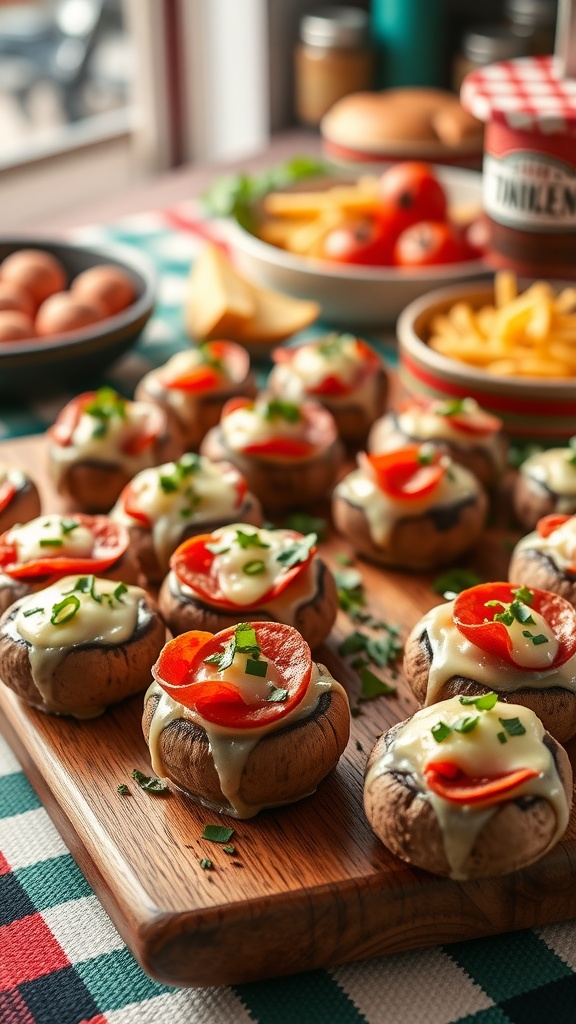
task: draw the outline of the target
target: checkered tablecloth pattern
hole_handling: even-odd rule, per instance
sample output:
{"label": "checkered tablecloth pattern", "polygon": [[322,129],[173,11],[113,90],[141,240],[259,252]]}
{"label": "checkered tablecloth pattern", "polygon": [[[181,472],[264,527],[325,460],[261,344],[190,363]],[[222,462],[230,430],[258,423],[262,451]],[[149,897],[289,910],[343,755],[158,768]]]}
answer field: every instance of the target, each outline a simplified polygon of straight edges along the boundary
{"label": "checkered tablecloth pattern", "polygon": [[[549,1024],[576,1024],[576,924],[571,923],[323,970],[272,981],[210,989],[172,989],[151,980],[137,964],[70,855],[8,746],[0,739],[0,1024],[280,1024]],[[131,243],[149,254],[161,272],[157,310],[136,347],[102,378],[128,395],[141,375],[187,344],[181,325],[181,302],[190,265],[203,240],[198,208],[192,202],[174,213],[153,213],[136,217],[116,226],[91,228],[76,235],[87,244]],[[0,409],[0,438],[43,431],[70,395],[62,395],[52,400]],[[383,350],[391,361],[394,351],[384,343]]]}

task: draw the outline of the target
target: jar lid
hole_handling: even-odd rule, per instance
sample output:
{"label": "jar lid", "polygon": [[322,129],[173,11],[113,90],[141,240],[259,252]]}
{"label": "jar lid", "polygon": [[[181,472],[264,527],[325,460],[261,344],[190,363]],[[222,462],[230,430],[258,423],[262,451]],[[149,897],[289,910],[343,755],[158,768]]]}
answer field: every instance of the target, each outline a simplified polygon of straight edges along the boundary
{"label": "jar lid", "polygon": [[523,56],[527,54],[525,42],[506,25],[497,23],[472,26],[462,35],[462,48],[464,53],[472,62],[482,65]]}
{"label": "jar lid", "polygon": [[551,56],[534,56],[490,65],[473,71],[463,81],[460,96],[462,105],[479,120],[488,121],[493,119],[503,121],[511,128],[545,134],[564,133],[576,134],[576,80],[561,78],[559,58]]}
{"label": "jar lid", "polygon": [[364,45],[368,42],[369,34],[369,18],[367,12],[361,8],[346,6],[336,6],[323,8],[305,15],[300,21],[300,37],[303,42],[312,46],[350,49]]}

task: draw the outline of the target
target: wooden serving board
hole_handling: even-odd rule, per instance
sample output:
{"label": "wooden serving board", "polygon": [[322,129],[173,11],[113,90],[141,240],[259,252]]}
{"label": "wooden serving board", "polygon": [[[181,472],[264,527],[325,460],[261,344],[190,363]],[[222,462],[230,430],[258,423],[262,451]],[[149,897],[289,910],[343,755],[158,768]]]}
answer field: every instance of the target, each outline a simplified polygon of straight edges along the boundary
{"label": "wooden serving board", "polygon": [[[576,833],[574,819],[565,838],[547,857],[529,868],[504,878],[459,884],[407,866],[390,854],[371,832],[362,809],[362,781],[367,755],[381,731],[416,710],[416,703],[401,673],[396,680],[399,695],[361,704],[361,715],[352,721],[352,737],[337,769],[312,796],[296,805],[264,813],[247,822],[220,819],[234,828],[235,856],[201,838],[204,827],[219,817],[176,793],[156,797],[139,789],[130,777],[134,768],[150,773],[148,753],[140,728],[142,697],[133,698],[89,722],[44,715],[24,705],[7,686],[0,686],[0,726],[72,853],[129,947],[149,975],[168,984],[201,986],[244,982],[368,957],[554,922],[576,916]],[[403,638],[423,612],[439,602],[429,586],[432,578],[382,571],[362,562],[361,568],[372,614],[400,626]],[[0,445],[0,456],[29,469],[42,488],[46,509],[59,509],[43,473],[43,440],[31,438]],[[337,653],[338,644],[352,626],[342,612],[330,641],[315,653],[347,687],[353,706],[359,693],[357,675]],[[481,549],[481,571],[485,578],[503,578],[507,558],[501,534],[490,533]],[[345,543],[335,537],[322,546],[327,560],[333,564],[335,552],[347,552]],[[116,788],[126,781],[131,795],[120,797]],[[211,858],[213,870],[201,869],[200,858]],[[390,681],[389,670],[379,673]]]}

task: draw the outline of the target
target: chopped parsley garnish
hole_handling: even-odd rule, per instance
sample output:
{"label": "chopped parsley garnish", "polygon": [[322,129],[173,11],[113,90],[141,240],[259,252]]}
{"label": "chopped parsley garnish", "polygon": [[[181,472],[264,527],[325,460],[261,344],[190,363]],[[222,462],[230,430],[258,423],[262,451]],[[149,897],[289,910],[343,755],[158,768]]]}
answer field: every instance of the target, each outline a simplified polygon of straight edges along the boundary
{"label": "chopped parsley garnish", "polygon": [[39,547],[62,547],[64,542],[62,538],[42,538],[39,542]]}
{"label": "chopped parsley garnish", "polygon": [[369,701],[383,695],[389,696],[396,694],[398,688],[383,681],[367,667],[362,667],[359,671],[359,675],[361,683],[361,688],[358,700],[361,702]]}
{"label": "chopped parsley garnish", "polygon": [[307,561],[310,556],[312,549],[316,544],[318,539],[316,533],[310,533],[301,540],[296,542],[276,556],[276,561],[280,563],[285,569],[287,569]]}
{"label": "chopped parsley garnish", "polygon": [[507,742],[507,740],[506,735],[504,731],[501,731],[497,733],[497,738],[501,744],[503,744]]}
{"label": "chopped parsley garnish", "polygon": [[421,465],[430,465],[433,463],[435,456],[435,452],[432,446],[428,445],[421,445],[416,454],[416,461]]}
{"label": "chopped parsley garnish", "polygon": [[344,641],[342,641],[338,648],[338,654],[345,655],[354,654],[361,651],[365,651],[369,638],[367,635],[359,631],[354,631],[347,636]]}
{"label": "chopped parsley garnish", "polygon": [[234,855],[236,853],[236,849],[234,845],[230,843],[223,846],[223,850],[226,854],[230,855]]}
{"label": "chopped parsley garnish", "polygon": [[337,588],[346,591],[355,591],[362,587],[362,576],[359,570],[353,568],[349,569],[335,570],[333,574],[336,582]]}
{"label": "chopped parsley garnish", "polygon": [[315,533],[321,539],[325,538],[327,527],[327,520],[323,518],[311,515],[305,512],[295,512],[286,517],[284,524],[286,528],[293,530],[304,535],[311,533]]}
{"label": "chopped parsley garnish", "polygon": [[510,719],[499,718],[499,721],[508,735],[512,737],[524,735],[526,732],[525,728],[518,717],[508,718]]}
{"label": "chopped parsley garnish", "polygon": [[464,715],[454,723],[452,727],[456,732],[464,734],[471,732],[476,726],[480,719],[479,715],[473,717]]}
{"label": "chopped parsley garnish", "polygon": [[128,587],[120,581],[113,592],[113,599],[114,599],[121,603],[122,601],[122,596],[128,592]]}
{"label": "chopped parsley garnish", "polygon": [[536,646],[550,642],[544,634],[534,634],[527,630],[523,630],[522,633],[523,636],[530,639],[533,645]]}
{"label": "chopped parsley garnish", "polygon": [[434,408],[437,415],[448,417],[456,415],[466,411],[466,399],[452,399],[439,404]]}
{"label": "chopped parsley garnish", "polygon": [[201,355],[203,364],[211,367],[217,370],[221,370],[223,366],[222,360],[213,354],[213,349],[210,342],[205,342],[199,345],[199,352]]}
{"label": "chopped parsley garnish", "polygon": [[261,574],[266,570],[265,562],[261,559],[256,559],[245,563],[242,569],[243,573],[249,576],[253,576]]}
{"label": "chopped parsley garnish", "polygon": [[326,358],[339,354],[344,343],[356,340],[354,336],[350,334],[340,334],[332,332],[319,342],[317,346],[317,351]]}
{"label": "chopped parsley garnish", "polygon": [[491,600],[485,603],[485,607],[499,607],[503,610],[494,613],[492,621],[496,622],[500,622],[506,626],[511,626],[515,620],[523,624],[535,624],[529,607],[534,599],[534,592],[525,587],[521,587],[512,590],[514,597],[514,601],[507,603],[497,600]]}
{"label": "chopped parsley garnish", "polygon": [[110,420],[114,417],[126,419],[126,400],[113,389],[108,387],[98,389],[93,399],[84,406],[83,412],[99,421],[93,432],[93,437],[100,438],[106,436]]}
{"label": "chopped parsley garnish", "polygon": [[262,541],[258,533],[247,533],[241,530],[236,530],[236,536],[235,541],[242,549],[246,549],[253,547],[264,549],[268,549],[270,545]]}
{"label": "chopped parsley garnish", "polygon": [[246,662],[245,673],[248,675],[264,678],[267,672],[267,662],[248,658]]}
{"label": "chopped parsley garnish", "polygon": [[200,867],[204,870],[211,870],[213,867],[213,862],[208,858],[200,858],[199,863]]}
{"label": "chopped parsley garnish", "polygon": [[202,838],[214,843],[227,844],[234,834],[234,830],[235,829],[219,825],[209,824],[204,827]]}
{"label": "chopped parsley garnish", "polygon": [[123,796],[129,794],[130,791],[128,785],[124,783],[117,785],[117,790],[118,794]]}
{"label": "chopped parsley garnish", "polygon": [[67,535],[72,532],[79,527],[79,523],[73,520],[69,519],[61,519],[61,530],[64,535]]}
{"label": "chopped parsley garnish", "polygon": [[31,609],[25,610],[22,613],[24,617],[28,617],[38,613],[43,612],[44,609],[41,607],[36,607]]}
{"label": "chopped parsley garnish", "polygon": [[173,493],[179,490],[187,477],[198,470],[200,466],[200,456],[194,453],[186,453],[177,461],[173,463],[173,468],[170,472],[166,472],[159,474],[159,483],[160,487],[165,494]]}
{"label": "chopped parsley garnish", "polygon": [[80,606],[80,599],[71,593],[61,601],[53,605],[50,621],[51,625],[61,625],[71,620],[76,614]]}
{"label": "chopped parsley garnish", "polygon": [[448,725],[441,721],[440,721],[431,728],[431,732],[436,742],[440,743],[449,736],[452,730]]}
{"label": "chopped parsley garnish", "polygon": [[498,701],[498,693],[491,691],[478,697],[468,696],[460,696],[459,699],[460,703],[464,706],[474,706],[479,710],[491,710]]}
{"label": "chopped parsley garnish", "polygon": [[131,775],[140,788],[147,792],[158,794],[166,792],[169,789],[167,783],[158,777],[151,777],[144,774],[137,769],[133,769]]}
{"label": "chopped parsley garnish", "polygon": [[226,642],[222,651],[215,653],[204,659],[205,663],[217,665],[221,672],[232,665],[236,652],[252,654],[255,660],[259,659],[260,650],[254,628],[248,623],[241,623],[236,626],[232,637]]}
{"label": "chopped parsley garnish", "polygon": [[288,698],[289,694],[287,689],[281,688],[276,687],[274,684],[270,684],[272,688],[269,695],[267,699],[268,702],[279,703],[285,702]]}
{"label": "chopped parsley garnish", "polygon": [[442,574],[435,579],[432,585],[433,592],[439,594],[447,600],[451,600],[464,590],[477,585],[481,583],[482,581],[478,574],[471,570],[455,568]]}
{"label": "chopped parsley garnish", "polygon": [[275,419],[282,419],[290,423],[297,423],[301,418],[301,411],[297,404],[276,398],[272,398],[266,402],[263,408],[263,418],[269,421]]}

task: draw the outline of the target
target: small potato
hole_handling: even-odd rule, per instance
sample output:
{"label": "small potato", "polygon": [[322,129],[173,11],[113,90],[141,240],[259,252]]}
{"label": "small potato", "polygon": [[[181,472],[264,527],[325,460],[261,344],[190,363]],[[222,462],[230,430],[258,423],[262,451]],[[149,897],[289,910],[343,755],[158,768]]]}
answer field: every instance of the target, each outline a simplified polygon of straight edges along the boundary
{"label": "small potato", "polygon": [[30,316],[17,310],[11,310],[5,309],[0,311],[0,342],[8,342],[34,338],[36,335],[34,324]]}
{"label": "small potato", "polygon": [[36,303],[30,293],[24,288],[14,283],[0,280],[0,311],[7,310],[18,311],[24,313],[32,319],[36,311]]}
{"label": "small potato", "polygon": [[48,252],[38,249],[21,249],[7,256],[0,265],[0,277],[2,281],[18,285],[26,290],[32,295],[37,307],[49,296],[66,288],[67,276],[63,266],[59,260]]}
{"label": "small potato", "polygon": [[103,319],[106,314],[103,307],[93,302],[89,304],[84,301],[79,301],[77,297],[69,292],[59,292],[52,295],[43,302],[38,311],[35,323],[37,333],[41,336],[46,336],[64,333],[85,328]]}
{"label": "small potato", "polygon": [[79,302],[102,307],[105,311],[105,316],[112,316],[129,306],[136,299],[136,289],[130,276],[123,270],[112,265],[103,264],[88,269],[77,276],[71,286],[71,293]]}

